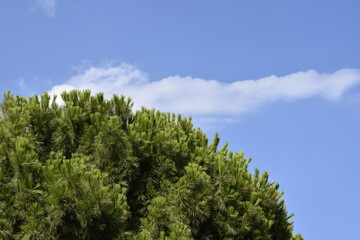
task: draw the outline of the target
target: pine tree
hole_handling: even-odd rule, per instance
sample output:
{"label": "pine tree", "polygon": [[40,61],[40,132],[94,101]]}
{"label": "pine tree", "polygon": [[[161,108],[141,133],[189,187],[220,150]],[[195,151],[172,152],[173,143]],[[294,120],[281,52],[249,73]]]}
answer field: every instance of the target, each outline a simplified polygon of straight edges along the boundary
{"label": "pine tree", "polygon": [[194,128],[191,118],[144,108],[133,113],[131,99],[115,95],[107,101],[102,93],[92,96],[90,91],[75,91],[61,93],[64,104],[59,106],[53,98],[46,93],[26,98],[5,92],[0,108],[0,239],[108,239],[129,240],[133,239],[180,240],[200,239],[207,240],[223,239],[270,240],[302,240],[301,234],[293,234],[292,214],[288,214],[278,183],[268,181],[270,174],[257,170],[253,174],[247,170],[251,159],[245,158],[243,152],[229,152],[226,144],[218,150],[219,138],[217,134],[210,144],[206,135],[198,128]]}

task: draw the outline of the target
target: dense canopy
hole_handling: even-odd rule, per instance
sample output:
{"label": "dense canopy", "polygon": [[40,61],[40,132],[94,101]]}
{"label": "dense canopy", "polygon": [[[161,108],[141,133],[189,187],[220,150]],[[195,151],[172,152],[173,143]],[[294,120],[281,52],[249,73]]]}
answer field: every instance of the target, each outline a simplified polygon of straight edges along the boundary
{"label": "dense canopy", "polygon": [[211,144],[200,128],[194,128],[190,118],[184,118],[178,115],[143,108],[133,113],[131,99],[115,95],[107,101],[103,94],[91,95],[90,91],[75,91],[61,93],[64,104],[59,106],[47,93],[26,98],[6,92],[1,105],[0,130],[0,239],[138,239],[187,240],[194,239],[213,240],[218,239],[301,240],[301,235],[293,235],[293,226],[277,183],[268,181],[269,173],[256,171],[252,174],[247,169],[251,159],[245,158],[243,152],[235,153],[228,151],[226,145],[218,149],[219,139],[217,134]]}

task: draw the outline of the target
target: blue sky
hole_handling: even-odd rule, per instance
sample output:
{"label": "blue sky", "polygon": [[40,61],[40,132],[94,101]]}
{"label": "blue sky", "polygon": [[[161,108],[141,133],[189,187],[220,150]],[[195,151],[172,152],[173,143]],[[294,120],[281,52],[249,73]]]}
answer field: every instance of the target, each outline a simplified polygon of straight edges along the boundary
{"label": "blue sky", "polygon": [[295,232],[301,232],[306,239],[355,239],[357,235],[360,194],[358,177],[360,166],[360,28],[359,1],[320,0],[316,1],[296,0],[249,1],[239,0],[218,1],[114,0],[99,1],[93,0],[4,0],[0,9],[0,92],[8,90],[26,96],[47,91],[58,93],[63,90],[91,88],[94,92],[101,91],[110,97],[113,93],[130,95],[134,100],[137,108],[142,105],[194,116],[194,122],[208,133],[210,139],[215,132],[219,132],[223,143],[227,141],[234,152],[242,150],[253,159],[252,168],[256,167],[270,172],[271,179],[280,182],[289,211],[295,213]]}

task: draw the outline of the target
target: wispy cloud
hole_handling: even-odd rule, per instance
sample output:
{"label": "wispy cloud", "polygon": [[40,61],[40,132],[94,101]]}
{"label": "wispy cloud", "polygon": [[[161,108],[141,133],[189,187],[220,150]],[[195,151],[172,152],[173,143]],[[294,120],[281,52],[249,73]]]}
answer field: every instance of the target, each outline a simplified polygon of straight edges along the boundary
{"label": "wispy cloud", "polygon": [[53,17],[55,17],[56,12],[57,0],[34,0],[36,1],[36,5],[44,10],[48,16]]}
{"label": "wispy cloud", "polygon": [[26,86],[24,78],[20,77],[22,78],[19,78],[17,82],[19,87],[20,87],[21,90],[23,90],[27,87]]}
{"label": "wispy cloud", "polygon": [[112,94],[125,95],[132,97],[135,103],[135,109],[144,106],[150,108],[154,107],[160,110],[202,116],[237,115],[252,111],[262,106],[281,100],[297,100],[315,97],[320,97],[330,101],[337,101],[351,88],[360,83],[360,69],[343,69],[333,73],[320,73],[314,70],[299,72],[283,76],[270,76],[254,80],[245,80],[226,83],[214,80],[207,80],[199,78],[172,76],[156,81],[150,81],[145,73],[130,64],[122,64],[117,66],[90,67],[74,76],[63,84],[54,86],[49,92],[53,94],[60,94],[63,90],[80,89],[91,89],[93,93],[104,92],[106,97],[110,98]]}

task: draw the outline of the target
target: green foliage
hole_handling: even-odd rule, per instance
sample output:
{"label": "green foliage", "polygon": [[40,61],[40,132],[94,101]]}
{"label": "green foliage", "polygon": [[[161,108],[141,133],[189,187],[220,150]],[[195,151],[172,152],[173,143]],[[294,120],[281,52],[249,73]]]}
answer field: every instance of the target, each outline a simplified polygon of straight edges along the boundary
{"label": "green foliage", "polygon": [[15,96],[9,92],[5,93],[0,108],[0,239],[69,239],[167,240],[214,239],[279,240],[302,240],[301,235],[293,234],[293,224],[287,211],[277,183],[268,181],[269,173],[256,170],[253,174],[248,171],[249,159],[245,158],[243,152],[235,153],[227,151],[227,144],[218,150],[219,139],[217,134],[211,144],[200,129],[194,128],[190,118],[184,118],[178,115],[143,108],[133,113],[131,99],[115,96],[107,101],[102,93],[94,96],[88,90],[65,92],[60,95],[65,104],[59,106],[47,93],[26,98]]}

